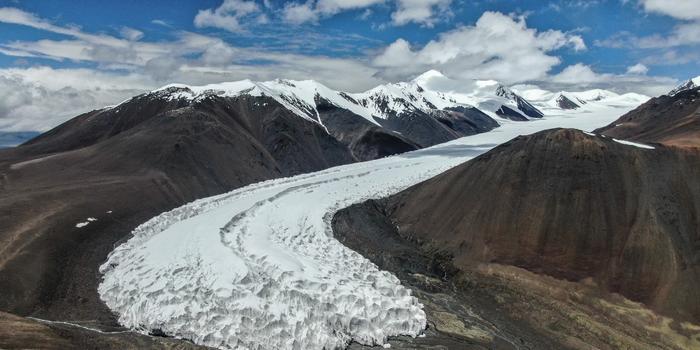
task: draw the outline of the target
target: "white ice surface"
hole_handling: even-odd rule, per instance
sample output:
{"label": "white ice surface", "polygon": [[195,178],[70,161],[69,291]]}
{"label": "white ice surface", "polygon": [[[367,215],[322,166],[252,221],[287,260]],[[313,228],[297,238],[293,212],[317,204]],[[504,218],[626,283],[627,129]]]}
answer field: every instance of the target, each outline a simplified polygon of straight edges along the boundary
{"label": "white ice surface", "polygon": [[502,126],[490,132],[463,138],[422,150],[372,161],[341,166],[313,173],[258,183],[224,194],[199,200],[153,218],[135,229],[133,237],[115,249],[101,268],[104,278],[99,287],[100,298],[118,315],[120,324],[145,332],[157,328],[172,336],[190,339],[198,344],[229,349],[307,349],[342,348],[352,340],[365,344],[385,345],[388,336],[401,335],[419,336],[427,323],[421,305],[395,276],[378,268],[359,254],[347,248],[332,237],[330,220],[337,210],[367,199],[390,195],[466,161],[516,136],[556,127],[568,127],[589,130],[606,125],[633,107],[628,105],[569,113],[549,114],[544,119],[525,122],[502,121]]}

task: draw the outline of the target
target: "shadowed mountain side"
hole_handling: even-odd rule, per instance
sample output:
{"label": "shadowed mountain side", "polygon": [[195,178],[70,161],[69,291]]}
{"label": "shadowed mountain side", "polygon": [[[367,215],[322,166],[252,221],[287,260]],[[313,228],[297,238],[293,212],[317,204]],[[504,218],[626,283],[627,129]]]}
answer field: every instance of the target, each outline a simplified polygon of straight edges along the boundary
{"label": "shadowed mountain side", "polygon": [[355,158],[364,161],[419,149],[421,147],[398,133],[387,130],[360,117],[345,109],[340,108],[319,99],[317,106],[320,121],[326,128],[331,135],[349,148]]}
{"label": "shadowed mountain side", "polygon": [[160,213],[195,199],[220,193],[258,181],[318,170],[355,161],[348,149],[329,135],[317,124],[294,115],[273,100],[242,96],[231,99],[210,98],[182,107],[176,102],[152,101],[153,105],[143,101],[133,100],[118,110],[84,114],[17,148],[0,151],[0,304],[0,310],[57,320],[96,320],[98,325],[115,325],[114,317],[97,296],[98,269],[116,243],[125,238],[139,224]]}
{"label": "shadowed mountain side", "polygon": [[651,99],[637,108],[624,115],[609,125],[595,131],[616,138],[634,140],[644,142],[655,142],[682,147],[700,147],[700,88],[694,88],[680,91],[673,95],[665,95]]}

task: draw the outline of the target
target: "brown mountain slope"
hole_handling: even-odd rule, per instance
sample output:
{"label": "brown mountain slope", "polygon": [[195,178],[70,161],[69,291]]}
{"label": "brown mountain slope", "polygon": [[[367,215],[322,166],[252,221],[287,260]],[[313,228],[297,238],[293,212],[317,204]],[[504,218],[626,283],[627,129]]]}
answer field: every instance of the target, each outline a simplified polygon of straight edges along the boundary
{"label": "brown mountain slope", "polygon": [[93,327],[116,325],[114,317],[99,299],[96,291],[100,276],[98,268],[116,243],[126,238],[137,225],[164,211],[201,197],[220,193],[258,181],[312,171],[355,161],[348,148],[332,137],[319,125],[294,115],[270,98],[244,96],[233,98],[214,97],[189,103],[144,95],[116,108],[84,114],[17,148],[0,151],[0,310],[24,316],[34,316],[46,319],[87,321]]}
{"label": "brown mountain slope", "polygon": [[654,98],[624,115],[609,125],[595,131],[616,138],[634,140],[644,142],[654,142],[683,147],[700,147],[700,87],[682,91],[672,96],[666,95]]}
{"label": "brown mountain slope", "polygon": [[[442,292],[467,296],[466,305],[477,305],[482,298],[490,300],[483,312],[503,315],[536,329],[538,333],[566,348],[621,348],[673,348],[674,336],[638,332],[654,326],[627,319],[634,309],[617,303],[610,293],[618,293],[630,300],[643,303],[639,312],[646,307],[681,321],[700,323],[700,299],[696,298],[700,285],[700,154],[697,150],[661,147],[646,149],[622,144],[601,136],[591,136],[579,131],[558,129],[514,139],[473,160],[384,200],[352,207],[339,212],[334,223],[336,234],[349,245],[382,266],[408,278],[404,281],[413,285],[412,273],[429,274],[457,285]],[[413,248],[413,254],[404,253],[408,248],[395,249],[403,244]],[[673,330],[683,333],[686,329],[674,322]],[[416,256],[423,256],[428,262],[416,263]],[[359,221],[378,222],[386,224],[370,225]],[[493,312],[494,304],[502,308],[500,313]],[[683,340],[680,348],[693,343]],[[535,339],[534,347],[544,346]]]}

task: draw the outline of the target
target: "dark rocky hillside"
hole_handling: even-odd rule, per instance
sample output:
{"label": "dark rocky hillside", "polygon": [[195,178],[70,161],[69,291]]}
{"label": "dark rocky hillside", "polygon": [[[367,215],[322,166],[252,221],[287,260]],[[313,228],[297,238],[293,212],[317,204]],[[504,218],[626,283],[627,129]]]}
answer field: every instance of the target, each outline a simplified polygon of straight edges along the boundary
{"label": "dark rocky hillside", "polygon": [[628,113],[609,125],[595,131],[612,137],[646,142],[655,142],[682,147],[700,147],[700,87],[692,87],[687,89],[680,90],[672,95],[665,95],[654,98]]}
{"label": "dark rocky hillside", "polygon": [[57,320],[89,320],[91,327],[116,326],[114,317],[99,299],[96,289],[100,277],[98,269],[116,243],[126,238],[137,225],[162,212],[199,198],[220,193],[258,181],[313,171],[356,161],[349,149],[326,132],[320,125],[298,117],[271,99],[246,96],[231,98],[212,97],[191,103],[143,95],[115,108],[87,113],[69,121],[19,147],[0,151],[0,310],[20,315]]}
{"label": "dark rocky hillside", "polygon": [[[366,202],[340,211],[333,222],[336,235],[352,248],[364,254],[380,266],[396,272],[408,284],[426,292],[426,286],[414,278],[415,274],[431,276],[448,285],[449,294],[466,298],[472,306],[518,333],[532,335],[526,341],[536,348],[549,347],[544,341],[554,341],[558,347],[573,348],[685,348],[694,342],[677,342],[673,332],[691,338],[698,335],[680,322],[700,323],[700,303],[696,295],[700,285],[700,189],[700,154],[695,150],[659,146],[649,149],[618,143],[607,137],[588,135],[577,130],[557,129],[517,138],[449,171],[383,200]],[[640,329],[654,329],[663,317],[675,320],[667,330],[638,334]],[[629,317],[657,312],[656,318],[637,317],[633,322]],[[434,297],[427,288],[426,302],[433,302]],[[438,323],[440,314],[432,314]]]}

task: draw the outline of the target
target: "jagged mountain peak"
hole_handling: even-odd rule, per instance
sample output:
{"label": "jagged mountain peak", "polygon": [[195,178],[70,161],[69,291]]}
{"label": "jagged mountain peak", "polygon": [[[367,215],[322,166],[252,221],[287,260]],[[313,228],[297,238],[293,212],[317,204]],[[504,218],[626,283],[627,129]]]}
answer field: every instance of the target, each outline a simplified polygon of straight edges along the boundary
{"label": "jagged mountain peak", "polygon": [[591,101],[600,101],[620,95],[606,90],[598,89],[572,93],[566,92],[555,93],[543,90],[530,100],[532,94],[508,86],[496,80],[454,80],[435,69],[427,71],[408,81],[382,84],[364,92],[356,93],[338,91],[314,80],[301,80],[281,79],[259,82],[247,79],[239,81],[202,85],[170,84],[148,93],[152,97],[182,101],[178,103],[192,103],[215,96],[220,97],[237,97],[243,95],[258,97],[270,97],[289,110],[306,119],[320,123],[318,105],[335,106],[361,116],[373,124],[380,125],[385,120],[420,113],[428,114],[448,108],[474,107],[494,118],[502,118],[521,121],[545,116],[540,108],[575,109]]}
{"label": "jagged mountain peak", "polygon": [[566,110],[577,109],[581,107],[581,103],[585,104],[585,102],[584,101],[580,101],[576,99],[578,103],[574,101],[563,93],[559,93],[555,99],[555,102],[558,107]]}
{"label": "jagged mountain peak", "polygon": [[697,77],[689,79],[669,92],[668,96],[673,96],[679,93],[680,92],[700,87],[700,76],[697,76]]}
{"label": "jagged mountain peak", "polygon": [[517,95],[509,88],[499,83],[496,88],[495,93],[498,97],[499,96],[509,99],[514,99]]}
{"label": "jagged mountain peak", "polygon": [[429,80],[432,79],[438,78],[439,79],[443,78],[447,79],[447,77],[441,72],[437,70],[433,69],[431,69],[419,75],[411,81],[419,84],[424,83]]}

